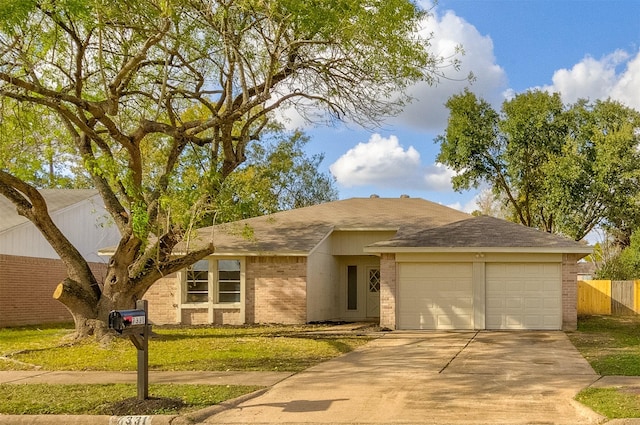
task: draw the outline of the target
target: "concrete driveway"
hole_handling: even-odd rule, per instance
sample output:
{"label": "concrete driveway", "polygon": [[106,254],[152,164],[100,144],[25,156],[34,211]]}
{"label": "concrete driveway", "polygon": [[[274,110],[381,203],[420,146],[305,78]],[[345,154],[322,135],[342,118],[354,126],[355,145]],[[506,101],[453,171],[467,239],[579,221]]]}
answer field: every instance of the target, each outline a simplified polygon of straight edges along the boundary
{"label": "concrete driveway", "polygon": [[273,423],[341,423],[484,424],[588,424],[601,422],[603,418],[571,399],[582,389],[599,378],[562,332],[527,331],[523,332],[483,332],[392,332],[345,356],[326,362],[295,375],[277,384],[264,394],[207,419],[206,423],[246,424]]}

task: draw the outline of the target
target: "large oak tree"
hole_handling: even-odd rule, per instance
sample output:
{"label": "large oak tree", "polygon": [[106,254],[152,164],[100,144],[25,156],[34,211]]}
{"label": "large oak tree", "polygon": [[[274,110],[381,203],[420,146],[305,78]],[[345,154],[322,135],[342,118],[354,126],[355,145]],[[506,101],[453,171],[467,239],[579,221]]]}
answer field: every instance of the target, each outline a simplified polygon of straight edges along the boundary
{"label": "large oak tree", "polygon": [[[418,36],[425,13],[409,0],[127,0],[4,0],[0,5],[0,96],[2,113],[9,113],[7,105],[24,105],[9,112],[19,120],[33,119],[22,112],[37,113],[40,126],[62,133],[56,139],[75,158],[101,196],[122,237],[108,265],[105,281],[97,281],[83,258],[52,221],[36,186],[20,177],[21,162],[4,158],[0,168],[0,192],[14,203],[18,212],[36,225],[64,262],[69,276],[58,287],[54,295],[72,311],[78,336],[102,335],[109,310],[132,307],[158,278],[176,271],[214,252],[213,245],[177,256],[171,254],[191,226],[214,209],[222,183],[245,160],[247,147],[268,129],[275,111],[291,107],[310,119],[321,118],[371,124],[397,112],[408,99],[405,90],[418,81],[435,82],[441,75],[445,60],[430,54],[428,40]],[[203,157],[198,168],[183,162],[184,157],[196,151]],[[30,136],[28,131],[14,134],[15,140]],[[12,136],[11,127],[2,129],[5,139]]]}

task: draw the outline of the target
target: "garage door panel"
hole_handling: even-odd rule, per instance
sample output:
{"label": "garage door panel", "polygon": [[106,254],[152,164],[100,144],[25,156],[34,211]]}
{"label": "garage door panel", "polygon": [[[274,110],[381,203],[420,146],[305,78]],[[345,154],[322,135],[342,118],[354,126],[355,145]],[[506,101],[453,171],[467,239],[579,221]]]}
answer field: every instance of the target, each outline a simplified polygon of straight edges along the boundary
{"label": "garage door panel", "polygon": [[438,277],[441,279],[446,279],[455,280],[458,278],[465,278],[470,274],[471,266],[465,267],[459,267],[461,263],[430,263],[410,264],[401,264],[402,278],[422,280],[426,276]]}
{"label": "garage door panel", "polygon": [[543,301],[543,308],[546,310],[560,310],[562,305],[560,299],[555,299],[545,298]]}
{"label": "garage door panel", "polygon": [[561,271],[559,263],[539,263],[497,264],[491,263],[486,265],[486,328],[491,329],[560,329],[562,324],[561,293]]}
{"label": "garage door panel", "polygon": [[418,264],[399,264],[399,285],[398,328],[403,329],[473,329],[473,321],[472,265],[467,263],[422,263]]}
{"label": "garage door panel", "polygon": [[510,310],[514,310],[518,311],[522,309],[523,308],[524,300],[520,298],[507,298],[505,301],[505,307],[507,311]]}
{"label": "garage door panel", "polygon": [[524,308],[528,311],[528,310],[532,310],[535,312],[545,308],[545,304],[544,299],[540,298],[527,298],[523,300],[524,304]]}
{"label": "garage door panel", "polygon": [[486,307],[488,311],[488,315],[490,311],[504,308],[506,301],[505,299],[501,298],[488,298],[487,296],[486,303]]}

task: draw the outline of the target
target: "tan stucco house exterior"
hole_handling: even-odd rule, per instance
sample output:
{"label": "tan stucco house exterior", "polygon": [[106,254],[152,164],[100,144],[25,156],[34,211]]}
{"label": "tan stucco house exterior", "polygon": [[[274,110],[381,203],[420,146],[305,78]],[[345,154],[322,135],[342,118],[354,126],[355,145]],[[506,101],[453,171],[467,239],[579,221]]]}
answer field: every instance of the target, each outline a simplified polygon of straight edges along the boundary
{"label": "tan stucco house exterior", "polygon": [[327,321],[373,321],[388,329],[574,329],[577,321],[577,261],[592,251],[589,247],[561,237],[490,217],[477,217],[422,199],[403,197],[391,199],[372,197],[342,200],[202,229],[179,250],[185,251],[202,243],[214,242],[216,253],[187,270],[161,279],[147,292],[151,320],[159,324],[177,323],[190,324],[300,323]]}

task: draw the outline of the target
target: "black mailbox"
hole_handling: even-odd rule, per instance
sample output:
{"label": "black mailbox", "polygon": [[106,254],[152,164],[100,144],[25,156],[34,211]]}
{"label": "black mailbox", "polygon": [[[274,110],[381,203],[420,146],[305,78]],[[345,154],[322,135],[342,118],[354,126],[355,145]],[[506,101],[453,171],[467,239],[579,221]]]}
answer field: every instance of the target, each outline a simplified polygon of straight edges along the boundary
{"label": "black mailbox", "polygon": [[144,400],[148,399],[148,343],[151,330],[151,325],[147,323],[148,302],[145,300],[136,300],[136,309],[128,310],[114,310],[109,313],[108,320],[109,329],[114,329],[117,333],[127,335],[137,349],[137,357],[138,367],[137,376],[138,400]]}
{"label": "black mailbox", "polygon": [[129,329],[137,329],[146,325],[146,310],[114,310],[109,313],[109,328],[114,330],[119,333]]}

